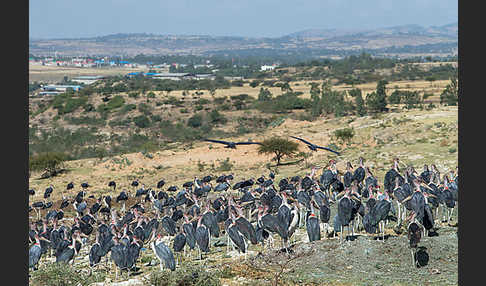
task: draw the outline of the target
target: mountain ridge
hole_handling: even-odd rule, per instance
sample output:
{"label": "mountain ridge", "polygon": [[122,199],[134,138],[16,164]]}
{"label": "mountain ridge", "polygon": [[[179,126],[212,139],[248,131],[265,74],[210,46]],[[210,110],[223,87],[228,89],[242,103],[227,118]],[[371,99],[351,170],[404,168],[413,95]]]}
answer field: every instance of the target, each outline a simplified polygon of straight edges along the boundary
{"label": "mountain ridge", "polygon": [[55,51],[64,55],[98,54],[109,55],[163,54],[183,54],[206,55],[216,52],[261,49],[295,52],[306,50],[318,51],[323,50],[340,52],[344,51],[365,50],[370,51],[397,47],[434,45],[435,44],[448,45],[449,50],[451,44],[458,42],[458,22],[439,26],[432,26],[426,27],[414,24],[396,26],[373,29],[308,29],[278,37],[253,37],[231,36],[195,35],[177,35],[146,33],[121,33],[85,38],[29,39],[29,52],[38,55],[51,53]]}

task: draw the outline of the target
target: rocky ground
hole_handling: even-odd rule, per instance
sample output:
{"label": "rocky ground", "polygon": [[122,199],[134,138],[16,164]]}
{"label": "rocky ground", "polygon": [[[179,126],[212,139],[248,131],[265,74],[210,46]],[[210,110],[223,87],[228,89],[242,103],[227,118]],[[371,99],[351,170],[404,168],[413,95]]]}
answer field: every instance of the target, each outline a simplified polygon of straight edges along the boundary
{"label": "rocky ground", "polygon": [[[416,268],[412,265],[410,249],[405,226],[397,229],[397,223],[392,220],[388,221],[384,242],[378,235],[366,234],[362,229],[353,236],[344,231],[347,240],[341,242],[339,236],[334,236],[332,226],[327,227],[328,232],[321,228],[322,240],[309,243],[305,227],[298,229],[294,235],[289,254],[285,253],[279,248],[281,242],[276,235],[275,248],[263,250],[261,246],[250,245],[247,256],[231,249],[227,252],[227,237],[223,234],[218,238],[213,238],[211,244],[211,252],[204,255],[204,259],[200,260],[196,251],[187,254],[177,267],[185,271],[201,267],[218,278],[221,285],[235,286],[240,285],[458,285],[458,226],[456,209],[452,221],[448,223],[436,223],[436,236],[423,237],[419,245],[419,251],[425,256],[420,256],[420,264]],[[115,277],[115,269],[104,263],[92,271],[103,276],[104,280],[100,282],[81,285],[115,285],[119,286],[138,285],[152,285],[151,279],[154,272],[159,272],[159,263],[149,246],[145,245],[137,265],[139,270],[129,275],[125,272]],[[83,247],[73,264],[77,272],[89,273],[88,247]],[[337,212],[337,206],[331,203],[331,218]],[[52,263],[56,259],[46,258],[44,262]],[[166,244],[171,245],[170,237],[166,237]],[[159,285],[187,285],[185,284],[155,284]],[[31,285],[39,285],[32,281]],[[215,285],[213,284],[196,284],[200,285]]]}

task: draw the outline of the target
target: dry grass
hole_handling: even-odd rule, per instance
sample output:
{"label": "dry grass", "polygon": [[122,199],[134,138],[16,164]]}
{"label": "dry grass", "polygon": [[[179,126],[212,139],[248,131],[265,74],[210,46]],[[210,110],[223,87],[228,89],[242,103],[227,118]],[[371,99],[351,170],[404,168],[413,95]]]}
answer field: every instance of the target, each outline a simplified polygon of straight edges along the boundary
{"label": "dry grass", "polygon": [[80,76],[95,75],[111,76],[120,75],[124,75],[131,72],[146,71],[146,69],[136,68],[108,67],[104,68],[92,68],[70,67],[66,67],[34,65],[30,64],[29,67],[29,82],[57,82],[62,81],[65,75],[69,78]]}

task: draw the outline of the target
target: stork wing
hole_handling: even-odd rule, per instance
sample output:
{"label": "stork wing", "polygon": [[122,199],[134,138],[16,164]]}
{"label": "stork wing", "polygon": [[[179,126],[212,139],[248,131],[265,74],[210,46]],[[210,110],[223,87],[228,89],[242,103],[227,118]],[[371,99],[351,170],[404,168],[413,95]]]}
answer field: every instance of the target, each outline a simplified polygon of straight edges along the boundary
{"label": "stork wing", "polygon": [[244,145],[255,144],[262,145],[262,143],[258,142],[236,142],[235,145]]}
{"label": "stork wing", "polygon": [[309,145],[313,145],[313,144],[301,138],[300,138],[293,136],[289,136],[295,139],[299,140]]}
{"label": "stork wing", "polygon": [[329,148],[325,147],[318,146],[316,145],[317,148],[326,150],[334,153],[338,155],[340,155],[340,153]]}
{"label": "stork wing", "polygon": [[213,142],[215,143],[219,143],[227,145],[231,142],[229,142],[219,140],[207,139],[203,139],[203,141]]}

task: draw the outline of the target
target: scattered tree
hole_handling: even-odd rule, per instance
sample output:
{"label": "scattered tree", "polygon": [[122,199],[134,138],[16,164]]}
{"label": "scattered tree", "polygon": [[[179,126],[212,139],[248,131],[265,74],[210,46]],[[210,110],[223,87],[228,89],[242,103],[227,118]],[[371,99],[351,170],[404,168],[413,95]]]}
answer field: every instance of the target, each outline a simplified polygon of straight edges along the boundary
{"label": "scattered tree", "polygon": [[356,111],[357,115],[362,116],[366,115],[366,110],[365,103],[362,96],[362,92],[361,89],[357,88],[356,88],[349,91],[349,95],[355,99]]}
{"label": "scattered tree", "polygon": [[261,101],[268,101],[272,99],[272,95],[270,91],[266,88],[261,87],[260,90],[258,97],[258,100]]}
{"label": "scattered tree", "polygon": [[380,112],[387,111],[386,104],[387,106],[386,95],[386,87],[387,81],[383,80],[380,80],[377,85],[376,91],[372,92],[372,93],[367,95],[366,99],[366,103],[369,110],[376,112]]}
{"label": "scattered tree", "polygon": [[297,152],[298,148],[298,143],[279,137],[272,137],[274,138],[267,139],[262,142],[262,145],[259,146],[258,153],[261,154],[265,153],[266,154],[275,154],[275,158],[271,159],[277,161],[277,166],[280,165],[281,159],[285,156],[291,157]]}
{"label": "scattered tree", "polygon": [[45,171],[42,175],[43,178],[48,178],[57,175],[64,167],[64,161],[68,158],[64,153],[56,152],[45,152],[47,153],[42,153],[32,156],[29,160],[29,171]]}
{"label": "scattered tree", "polygon": [[449,106],[453,106],[457,105],[458,101],[458,82],[457,77],[452,77],[450,82],[443,91],[440,96],[440,102],[441,104],[445,104]]}

